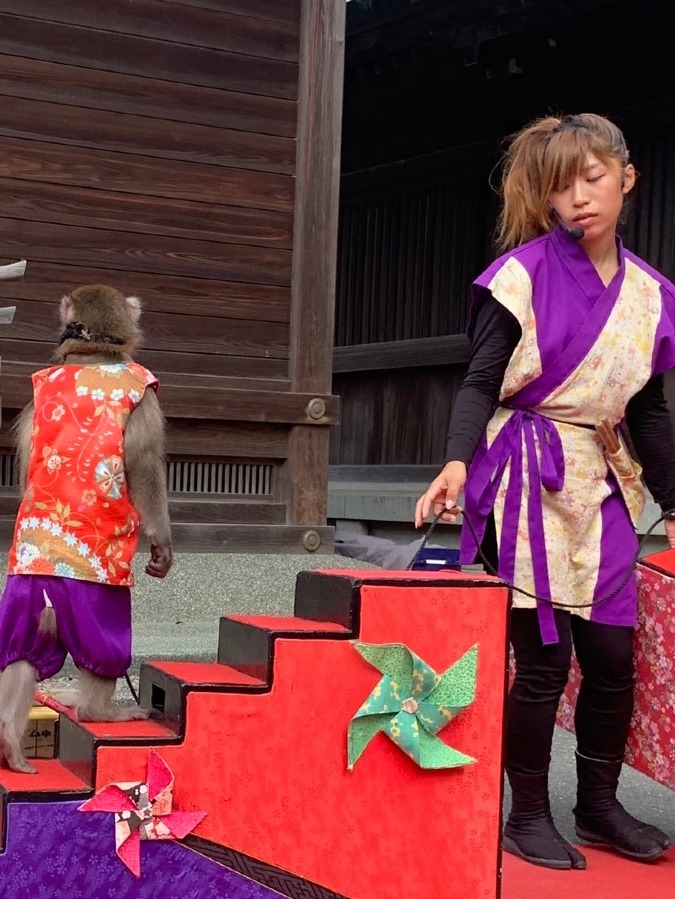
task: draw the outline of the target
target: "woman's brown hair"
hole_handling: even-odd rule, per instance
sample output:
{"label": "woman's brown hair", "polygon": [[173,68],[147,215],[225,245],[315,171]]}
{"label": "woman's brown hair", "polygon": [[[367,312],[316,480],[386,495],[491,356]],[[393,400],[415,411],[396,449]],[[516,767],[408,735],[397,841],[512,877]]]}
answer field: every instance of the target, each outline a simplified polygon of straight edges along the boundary
{"label": "woman's brown hair", "polygon": [[503,170],[501,185],[502,206],[496,228],[496,243],[500,249],[506,250],[553,230],[556,223],[549,201],[551,194],[563,188],[568,181],[583,170],[588,152],[593,154],[603,163],[624,167],[628,164],[629,156],[624,136],[619,128],[605,117],[590,112],[560,117],[548,116],[536,119],[508,138],[502,158]]}

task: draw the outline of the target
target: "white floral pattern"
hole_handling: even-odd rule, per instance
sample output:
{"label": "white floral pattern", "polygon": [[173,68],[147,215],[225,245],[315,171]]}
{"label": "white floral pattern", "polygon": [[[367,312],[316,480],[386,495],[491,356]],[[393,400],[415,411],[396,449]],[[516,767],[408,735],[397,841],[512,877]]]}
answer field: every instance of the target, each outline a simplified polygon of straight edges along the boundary
{"label": "white floral pattern", "polygon": [[493,296],[506,308],[511,312],[521,325],[521,338],[512,356],[504,377],[500,399],[504,399],[522,388],[541,374],[541,360],[537,340],[536,322],[532,305],[532,285],[527,271],[515,257],[510,257],[494,276],[488,287]]}

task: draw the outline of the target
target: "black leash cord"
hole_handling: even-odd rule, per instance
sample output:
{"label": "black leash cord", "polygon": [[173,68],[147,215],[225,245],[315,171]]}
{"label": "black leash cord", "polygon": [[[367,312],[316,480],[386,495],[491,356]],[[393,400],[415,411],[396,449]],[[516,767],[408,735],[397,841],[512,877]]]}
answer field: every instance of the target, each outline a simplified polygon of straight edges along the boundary
{"label": "black leash cord", "polygon": [[128,672],[125,672],[125,678],[129,689],[137,705],[140,705],[139,697],[134,688],[130,678]]}
{"label": "black leash cord", "polygon": [[[652,524],[643,535],[639,542],[637,551],[631,565],[617,586],[608,594],[589,603],[581,604],[571,604],[553,601],[548,597],[543,597],[519,587],[512,583],[505,581],[508,587],[512,590],[540,602],[562,609],[576,609],[594,607],[604,604],[614,598],[623,588],[629,580],[640,559],[643,546],[646,539],[660,522],[664,520],[664,516],[660,515]],[[485,569],[488,573],[503,580],[484,554],[474,528],[466,513],[462,511],[463,519],[470,532],[477,549],[477,554]],[[406,570],[411,570],[439,521],[446,510],[442,510],[432,521],[418,549]]]}

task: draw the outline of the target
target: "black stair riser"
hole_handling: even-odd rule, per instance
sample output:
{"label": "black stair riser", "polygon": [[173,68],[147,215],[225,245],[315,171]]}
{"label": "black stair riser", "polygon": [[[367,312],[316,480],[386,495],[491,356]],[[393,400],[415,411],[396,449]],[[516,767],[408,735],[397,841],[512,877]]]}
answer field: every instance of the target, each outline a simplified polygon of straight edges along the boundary
{"label": "black stair riser", "polygon": [[360,593],[361,581],[348,576],[337,578],[333,575],[324,575],[317,571],[307,570],[298,572],[296,578],[294,600],[294,616],[311,620],[332,622],[348,629],[353,636],[357,635],[359,627]]}
{"label": "black stair riser", "polygon": [[184,726],[184,699],[182,693],[182,682],[155,668],[150,664],[145,663],[141,666],[139,682],[139,702],[142,707],[151,709],[160,717],[164,726],[177,734],[182,733]]}
{"label": "black stair riser", "polygon": [[257,679],[264,681],[267,690],[271,688],[274,675],[274,645],[277,639],[307,640],[326,639],[336,640],[351,639],[351,633],[327,631],[321,627],[321,622],[317,622],[316,630],[275,630],[222,616],[220,620],[218,651],[218,662]]}
{"label": "black stair riser", "polygon": [[86,731],[74,721],[66,715],[61,715],[59,727],[59,761],[74,774],[89,784],[93,784],[95,776],[95,740],[91,734]]}
{"label": "black stair riser", "polygon": [[181,742],[182,738],[177,735],[114,737],[103,737],[95,736],[82,725],[68,716],[62,715],[60,721],[59,761],[69,770],[88,784],[94,784],[96,776],[96,749],[101,746],[131,746],[138,745],[152,747]]}
{"label": "black stair riser", "polygon": [[139,696],[141,706],[152,709],[157,715],[163,725],[176,734],[177,739],[181,739],[185,732],[185,724],[187,697],[189,693],[207,692],[214,693],[258,693],[267,692],[268,688],[265,684],[254,684],[192,683],[167,673],[156,667],[151,663],[143,663],[140,673]]}

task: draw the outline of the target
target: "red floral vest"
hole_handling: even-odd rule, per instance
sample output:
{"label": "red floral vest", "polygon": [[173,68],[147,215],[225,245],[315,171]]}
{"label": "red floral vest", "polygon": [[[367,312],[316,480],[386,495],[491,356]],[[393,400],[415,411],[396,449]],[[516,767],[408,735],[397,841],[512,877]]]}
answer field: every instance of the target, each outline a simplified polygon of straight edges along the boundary
{"label": "red floral vest", "polygon": [[61,365],[33,373],[34,404],[33,429],[26,490],[18,512],[8,564],[8,574],[47,574],[122,586],[133,586],[134,580],[131,565],[139,538],[139,517],[129,498],[125,476],[123,440],[126,423],[131,412],[140,402],[147,386],[158,389],[158,379],[139,364],[131,362],[87,365]]}

